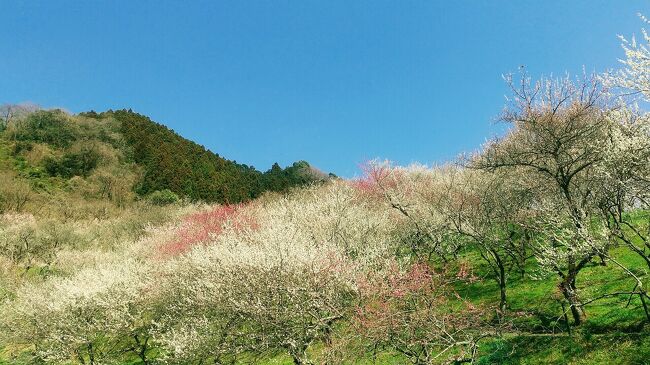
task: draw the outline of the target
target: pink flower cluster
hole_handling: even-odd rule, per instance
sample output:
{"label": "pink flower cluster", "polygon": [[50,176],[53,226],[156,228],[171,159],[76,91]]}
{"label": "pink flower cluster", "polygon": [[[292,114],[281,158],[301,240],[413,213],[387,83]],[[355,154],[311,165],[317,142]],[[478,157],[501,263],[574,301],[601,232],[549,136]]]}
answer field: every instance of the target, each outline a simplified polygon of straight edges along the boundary
{"label": "pink flower cluster", "polygon": [[437,275],[427,263],[414,263],[407,271],[401,273],[396,264],[392,266],[388,274],[383,278],[372,278],[359,280],[358,285],[362,295],[368,297],[379,297],[388,300],[391,298],[400,298],[412,294],[424,292],[431,292],[435,287]]}
{"label": "pink flower cluster", "polygon": [[415,263],[405,271],[400,271],[395,263],[383,277],[372,277],[359,280],[358,287],[364,300],[363,304],[359,305],[356,309],[355,324],[363,331],[383,331],[400,325],[400,318],[405,312],[404,304],[409,303],[414,299],[423,296],[443,304],[445,299],[435,294],[436,289],[441,289],[438,285],[443,285],[438,274],[426,263]]}
{"label": "pink flower cluster", "polygon": [[206,211],[195,213],[185,217],[181,226],[177,231],[175,239],[162,245],[159,249],[160,253],[167,256],[175,256],[189,251],[192,247],[198,244],[205,244],[215,237],[222,233],[224,229],[228,225],[236,231],[241,232],[247,229],[258,229],[258,223],[250,213],[245,211],[243,203],[236,205],[225,205]]}
{"label": "pink flower cluster", "polygon": [[474,273],[473,267],[471,266],[470,262],[464,260],[459,263],[458,271],[456,274],[456,278],[471,283],[473,283],[479,280],[479,279]]}
{"label": "pink flower cluster", "polygon": [[350,182],[354,189],[362,195],[372,197],[382,197],[384,189],[396,188],[397,181],[394,178],[397,171],[392,170],[390,166],[383,164],[365,163],[360,166],[360,167],[364,175],[360,178]]}

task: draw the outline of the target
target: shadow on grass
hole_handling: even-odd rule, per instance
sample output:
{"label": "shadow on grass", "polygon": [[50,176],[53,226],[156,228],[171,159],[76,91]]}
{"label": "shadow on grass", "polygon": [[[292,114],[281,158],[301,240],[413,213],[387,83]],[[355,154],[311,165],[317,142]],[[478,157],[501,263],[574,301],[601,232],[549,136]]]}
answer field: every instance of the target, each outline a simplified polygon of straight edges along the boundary
{"label": "shadow on grass", "polygon": [[566,335],[532,336],[521,336],[499,339],[487,342],[483,345],[480,352],[481,356],[477,363],[482,365],[495,364],[513,365],[518,364],[595,364],[646,365],[650,364],[650,334],[631,334],[617,333],[605,335],[595,335],[588,333],[579,333],[571,337]]}

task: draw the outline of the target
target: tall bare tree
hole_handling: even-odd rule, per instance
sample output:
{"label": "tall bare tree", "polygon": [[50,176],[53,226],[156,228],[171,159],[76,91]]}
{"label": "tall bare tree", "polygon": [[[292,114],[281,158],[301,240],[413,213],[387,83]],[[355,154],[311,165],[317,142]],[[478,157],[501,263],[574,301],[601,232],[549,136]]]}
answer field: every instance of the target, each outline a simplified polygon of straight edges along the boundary
{"label": "tall bare tree", "polygon": [[13,122],[31,112],[38,110],[38,106],[31,104],[23,103],[25,104],[5,104],[0,107],[0,127],[7,127]]}
{"label": "tall bare tree", "polygon": [[472,161],[473,167],[490,171],[502,170],[511,173],[518,173],[529,186],[534,195],[532,210],[536,215],[531,225],[543,238],[537,250],[538,260],[560,276],[559,288],[569,304],[576,325],[581,324],[585,317],[576,283],[579,272],[598,254],[605,251],[605,242],[591,223],[596,210],[594,204],[594,193],[598,184],[595,171],[605,158],[610,139],[610,122],[604,110],[605,98],[604,90],[595,76],[585,76],[575,82],[568,77],[554,80],[545,79],[533,84],[524,73],[520,83],[515,83],[511,75],[505,78],[512,91],[513,95],[503,113],[502,120],[513,127],[505,137],[495,139],[486,145],[483,152]]}

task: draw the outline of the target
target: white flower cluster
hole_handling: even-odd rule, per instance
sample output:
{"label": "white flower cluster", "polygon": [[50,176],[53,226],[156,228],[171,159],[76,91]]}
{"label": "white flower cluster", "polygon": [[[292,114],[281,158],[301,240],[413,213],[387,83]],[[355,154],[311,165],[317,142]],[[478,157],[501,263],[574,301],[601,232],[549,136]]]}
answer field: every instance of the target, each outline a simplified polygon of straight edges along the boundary
{"label": "white flower cluster", "polygon": [[243,219],[225,219],[218,233],[211,234],[209,241],[194,245],[189,252],[170,257],[155,254],[161,242],[173,240],[181,226],[162,228],[141,242],[121,246],[118,251],[102,253],[100,261],[64,278],[52,278],[44,283],[26,285],[3,310],[4,325],[17,330],[12,332],[15,339],[37,344],[36,356],[48,361],[61,362],[74,358],[100,363],[115,359],[114,349],[126,348],[147,352],[147,344],[157,344],[167,362],[183,363],[195,359],[284,351],[297,359],[304,359],[308,344],[323,338],[349,307],[355,291],[355,278],[371,268],[376,269],[393,254],[395,249],[391,239],[394,223],[389,210],[381,209],[363,199],[347,181],[336,181],[297,191],[289,196],[263,200],[236,209]]}

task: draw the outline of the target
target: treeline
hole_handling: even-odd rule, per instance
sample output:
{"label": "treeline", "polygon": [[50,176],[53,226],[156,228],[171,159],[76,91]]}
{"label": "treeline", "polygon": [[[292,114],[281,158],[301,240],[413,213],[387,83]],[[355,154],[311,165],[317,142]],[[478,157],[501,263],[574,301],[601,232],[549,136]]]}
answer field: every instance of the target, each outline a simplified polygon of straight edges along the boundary
{"label": "treeline", "polygon": [[263,173],[250,166],[228,160],[198,144],[181,137],[173,131],[143,115],[127,110],[118,110],[98,114],[93,112],[82,114],[99,118],[113,118],[120,122],[120,130],[129,146],[132,160],[143,168],[143,177],[136,187],[136,192],[143,195],[166,189],[195,200],[201,200],[209,202],[235,203],[249,200],[257,197],[266,191],[284,191],[292,187],[322,180],[328,177],[314,169],[306,162],[300,161],[285,169],[276,164],[268,171]]}
{"label": "treeline", "polygon": [[178,196],[194,201],[236,203],[251,200],[268,191],[283,192],[293,187],[324,180],[330,177],[312,168],[307,162],[301,161],[283,169],[277,164],[264,173],[253,167],[230,161],[185,138],[144,116],[129,110],[108,111],[102,113],[90,112],[73,115],[60,110],[40,110],[33,106],[6,105],[0,108],[0,146],[6,151],[0,172],[17,184],[29,183],[35,191],[51,193],[76,191],[86,199],[106,199],[123,205],[140,197],[160,196],[161,192],[169,197]]}

